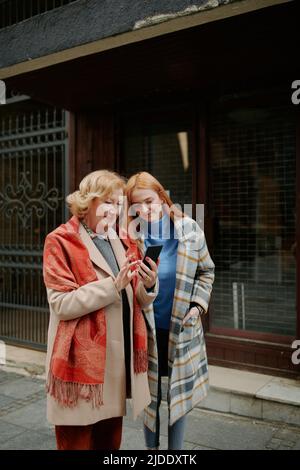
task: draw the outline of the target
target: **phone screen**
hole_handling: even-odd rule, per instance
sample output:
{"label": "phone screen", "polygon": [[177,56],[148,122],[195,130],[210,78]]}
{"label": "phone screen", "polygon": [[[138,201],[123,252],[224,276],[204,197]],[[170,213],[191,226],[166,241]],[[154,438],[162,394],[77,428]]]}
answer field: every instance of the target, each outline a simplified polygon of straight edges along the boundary
{"label": "phone screen", "polygon": [[147,261],[144,259],[147,257],[151,258],[154,262],[157,262],[158,258],[163,246],[161,245],[151,245],[153,246],[148,246],[143,261],[144,264],[151,269],[151,267]]}

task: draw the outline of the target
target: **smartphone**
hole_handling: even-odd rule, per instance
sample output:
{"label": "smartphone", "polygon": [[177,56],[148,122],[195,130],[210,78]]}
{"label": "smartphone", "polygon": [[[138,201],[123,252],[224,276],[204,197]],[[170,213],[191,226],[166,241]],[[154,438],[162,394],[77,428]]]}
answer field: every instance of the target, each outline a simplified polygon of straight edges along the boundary
{"label": "smartphone", "polygon": [[148,246],[145,254],[143,260],[143,262],[150,270],[151,268],[149,264],[145,259],[147,257],[151,258],[154,262],[157,262],[159,255],[163,247],[163,245],[152,245]]}

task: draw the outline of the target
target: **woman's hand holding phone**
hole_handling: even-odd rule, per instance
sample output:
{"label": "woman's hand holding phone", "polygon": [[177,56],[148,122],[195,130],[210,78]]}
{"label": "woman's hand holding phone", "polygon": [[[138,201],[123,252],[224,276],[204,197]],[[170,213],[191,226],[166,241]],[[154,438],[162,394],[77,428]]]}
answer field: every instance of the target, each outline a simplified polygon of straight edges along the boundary
{"label": "woman's hand holding phone", "polygon": [[145,288],[150,289],[155,285],[157,277],[157,265],[150,257],[146,257],[145,259],[150,267],[150,268],[141,260],[136,260],[134,255],[129,255],[126,260],[116,278],[115,283],[116,288],[119,292],[127,286],[135,276],[138,276]]}
{"label": "woman's hand holding phone", "polygon": [[154,287],[157,277],[158,266],[157,265],[159,255],[163,247],[162,245],[155,245],[153,246],[148,246],[145,253],[144,258],[141,263],[138,271],[138,275],[143,284],[146,289],[150,289]]}
{"label": "woman's hand holding phone", "polygon": [[151,268],[150,270],[141,260],[138,270],[138,275],[144,286],[144,287],[148,288],[152,288],[155,284],[157,277],[157,265],[151,258],[147,257],[145,259],[149,264]]}

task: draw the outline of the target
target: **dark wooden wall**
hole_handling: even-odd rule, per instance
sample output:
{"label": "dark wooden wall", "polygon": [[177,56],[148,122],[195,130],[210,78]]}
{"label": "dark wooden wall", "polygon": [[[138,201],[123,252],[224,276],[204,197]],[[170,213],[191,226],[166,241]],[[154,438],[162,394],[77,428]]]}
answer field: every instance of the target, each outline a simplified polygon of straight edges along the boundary
{"label": "dark wooden wall", "polygon": [[115,169],[116,165],[115,153],[114,120],[113,112],[103,111],[81,112],[79,111],[74,113],[69,113],[69,123],[68,127],[69,137],[69,173],[70,191],[75,190],[84,176],[92,171],[102,169]]}

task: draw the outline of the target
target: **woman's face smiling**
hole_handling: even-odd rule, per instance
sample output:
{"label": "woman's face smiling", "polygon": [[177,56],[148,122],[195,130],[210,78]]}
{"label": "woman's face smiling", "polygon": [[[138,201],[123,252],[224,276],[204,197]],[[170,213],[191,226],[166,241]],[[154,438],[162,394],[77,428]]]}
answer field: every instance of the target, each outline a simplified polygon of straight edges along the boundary
{"label": "woman's face smiling", "polygon": [[99,198],[95,198],[91,203],[89,211],[86,217],[86,221],[88,225],[94,232],[98,233],[102,233],[107,232],[109,227],[113,227],[116,221],[119,216],[122,205],[123,199],[124,194],[122,189],[113,191],[105,200],[100,200]]}
{"label": "woman's face smiling", "polygon": [[163,202],[156,191],[149,189],[135,189],[132,194],[132,199],[131,204],[134,210],[133,212],[140,216],[143,219],[147,221],[153,221],[157,220],[161,218],[163,209],[162,206]]}

